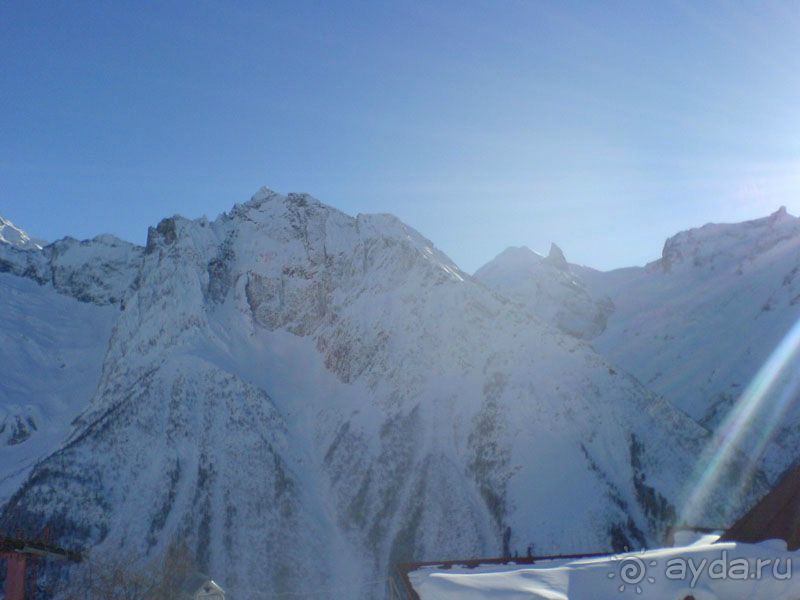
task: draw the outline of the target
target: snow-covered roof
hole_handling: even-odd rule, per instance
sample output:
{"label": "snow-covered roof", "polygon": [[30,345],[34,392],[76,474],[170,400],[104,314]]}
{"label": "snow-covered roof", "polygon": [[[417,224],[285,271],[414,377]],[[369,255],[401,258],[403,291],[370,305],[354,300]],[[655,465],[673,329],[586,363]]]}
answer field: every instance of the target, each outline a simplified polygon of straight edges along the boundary
{"label": "snow-covered roof", "polygon": [[445,569],[434,566],[424,566],[409,573],[408,578],[414,591],[421,600],[487,600],[491,599],[606,600],[641,597],[667,600],[691,598],[698,600],[744,600],[800,597],[800,577],[793,579],[792,567],[800,560],[800,553],[787,551],[785,543],[773,540],[758,544],[718,543],[716,536],[705,536],[692,545],[633,553],[583,558],[567,558],[537,561],[531,564],[481,564],[473,567],[451,566]]}

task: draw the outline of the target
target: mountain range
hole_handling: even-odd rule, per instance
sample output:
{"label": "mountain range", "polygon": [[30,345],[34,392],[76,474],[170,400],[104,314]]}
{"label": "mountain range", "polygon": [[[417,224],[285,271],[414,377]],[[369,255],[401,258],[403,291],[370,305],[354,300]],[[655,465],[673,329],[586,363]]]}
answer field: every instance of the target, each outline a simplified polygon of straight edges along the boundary
{"label": "mountain range", "polygon": [[[608,551],[657,545],[676,520],[696,478],[699,456],[714,443],[715,430],[797,318],[800,221],[782,210],[764,219],[733,225],[708,225],[668,239],[661,258],[646,266],[603,273],[570,263],[555,244],[546,257],[525,248],[509,248],[473,275],[464,272],[426,238],[389,214],[349,216],[304,194],[281,195],[265,188],[214,220],[171,217],[150,228],[144,248],[106,235],[87,240],[34,241],[9,221],[0,222],[0,529],[36,532],[48,525],[60,544],[142,558],[157,556],[176,538],[188,542],[201,565],[237,599],[289,593],[358,598],[382,597],[390,565],[402,561],[482,556]],[[759,496],[794,461],[798,421],[790,406],[762,457],[737,448],[698,517],[707,525],[724,526]],[[737,475],[755,460],[759,466],[752,482],[743,492]]]}

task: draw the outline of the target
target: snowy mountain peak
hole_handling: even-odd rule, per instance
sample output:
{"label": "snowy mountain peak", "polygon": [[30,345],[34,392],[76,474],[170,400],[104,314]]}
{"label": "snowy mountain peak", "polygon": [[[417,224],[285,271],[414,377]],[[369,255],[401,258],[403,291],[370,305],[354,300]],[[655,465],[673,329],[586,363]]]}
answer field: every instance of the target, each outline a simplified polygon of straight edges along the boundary
{"label": "snowy mountain peak", "polygon": [[8,273],[30,279],[41,285],[49,285],[59,292],[83,302],[99,304],[117,304],[121,301],[136,276],[142,251],[140,247],[110,235],[101,235],[89,240],[81,241],[67,237],[42,247],[38,245],[25,247],[10,243],[0,243],[0,273]]}
{"label": "snowy mountain peak", "polygon": [[772,221],[773,225],[777,222],[792,222],[797,221],[797,217],[794,216],[788,213],[786,206],[780,206],[776,211],[770,214],[768,218]]}
{"label": "snowy mountain peak", "polygon": [[27,250],[41,250],[46,243],[44,241],[32,238],[24,231],[0,215],[0,243],[8,244],[15,247]]}
{"label": "snowy mountain peak", "polygon": [[666,240],[662,254],[662,258],[653,265],[665,272],[670,272],[676,269],[699,268],[707,270],[734,271],[739,272],[759,257],[800,249],[800,219],[789,214],[783,206],[767,217],[733,224],[710,223],[700,227],[681,232]]}
{"label": "snowy mountain peak", "polygon": [[549,264],[558,269],[566,271],[569,270],[569,265],[561,248],[554,243],[552,243],[546,260]]}
{"label": "snowy mountain peak", "polygon": [[262,276],[268,264],[274,264],[267,256],[273,256],[278,245],[289,243],[297,267],[309,259],[314,269],[325,268],[338,254],[351,251],[352,245],[363,245],[366,253],[371,256],[373,249],[395,247],[406,255],[401,261],[389,262],[387,266],[418,261],[453,279],[462,280],[466,277],[454,263],[429,240],[391,214],[363,214],[353,217],[304,193],[291,193],[284,195],[264,187],[254,194],[250,201],[236,205],[212,224],[211,228],[219,238],[235,236],[248,246],[248,254],[255,253],[262,261],[257,270]]}
{"label": "snowy mountain peak", "polygon": [[525,305],[533,314],[550,323],[565,333],[583,339],[591,339],[604,330],[607,317],[613,312],[613,305],[604,297],[594,298],[587,291],[578,274],[572,270],[561,249],[553,243],[546,258],[526,247],[510,247],[475,272],[475,278],[512,299]]}
{"label": "snowy mountain peak", "polygon": [[290,192],[285,195],[279,193],[263,185],[256,193],[251,196],[251,199],[243,204],[235,204],[230,214],[242,215],[252,210],[260,210],[270,206],[274,208],[278,206],[289,207],[289,206],[304,207],[311,206],[328,210],[337,210],[322,203],[308,193],[300,192]]}
{"label": "snowy mountain peak", "polygon": [[564,271],[569,271],[570,267],[561,248],[556,243],[551,243],[550,249],[546,257],[526,246],[511,246],[507,248],[488,263],[476,271],[475,275],[479,278],[486,276],[488,271],[493,271],[505,269],[526,268],[539,268],[545,265]]}
{"label": "snowy mountain peak", "polygon": [[[759,381],[759,372],[782,347],[800,315],[800,220],[782,207],[766,217],[734,224],[711,224],[679,233],[666,241],[662,258],[643,268],[626,268],[606,273],[586,272],[584,278],[590,293],[609,295],[617,308],[605,331],[592,342],[596,349],[709,428],[719,427],[742,398],[746,398],[748,385]],[[795,356],[776,374],[770,374],[768,386],[758,391],[763,400],[759,409],[748,416],[747,432],[737,442],[740,448],[753,449],[772,481],[797,460],[797,449],[800,445],[800,408],[795,401],[787,404],[777,420],[771,413],[783,397],[794,397],[794,392],[787,391],[797,384],[787,376],[797,372]],[[775,427],[771,437],[763,434]],[[770,440],[766,450],[763,445],[768,436]]]}
{"label": "snowy mountain peak", "polygon": [[545,257],[526,246],[512,246],[507,248],[489,262],[478,269],[475,274],[479,279],[488,272],[503,268],[523,267],[538,264],[542,262]]}
{"label": "snowy mountain peak", "polygon": [[275,227],[286,226],[287,220],[299,226],[302,222],[306,222],[315,214],[319,216],[329,213],[335,213],[346,216],[336,209],[324,204],[309,194],[292,192],[284,195],[266,187],[261,187],[248,201],[242,204],[235,204],[229,212],[222,215],[219,221],[241,220],[266,224],[272,220]]}
{"label": "snowy mountain peak", "polygon": [[271,198],[279,195],[278,193],[271,189],[263,185],[256,193],[252,195],[250,202],[254,203],[259,203]]}

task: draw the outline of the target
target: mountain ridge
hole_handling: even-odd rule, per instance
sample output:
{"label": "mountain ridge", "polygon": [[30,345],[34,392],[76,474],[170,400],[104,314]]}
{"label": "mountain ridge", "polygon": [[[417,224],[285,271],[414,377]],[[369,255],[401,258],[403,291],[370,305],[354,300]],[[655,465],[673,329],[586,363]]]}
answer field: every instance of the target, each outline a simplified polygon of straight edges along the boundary
{"label": "mountain ridge", "polygon": [[[150,229],[144,249],[98,240],[28,260],[14,250],[0,255],[10,265],[1,278],[27,278],[115,315],[96,388],[63,445],[43,458],[2,508],[0,526],[19,525],[35,531],[50,523],[61,543],[145,557],[160,553],[175,537],[187,540],[203,566],[236,595],[320,590],[329,585],[349,589],[349,598],[382,596],[382,578],[394,562],[448,556],[511,555],[533,545],[538,553],[602,551],[655,543],[674,520],[709,432],[575,337],[562,332],[529,309],[465,273],[419,233],[390,216],[348,215],[301,194],[280,195],[265,189],[214,221],[170,217]],[[723,523],[745,498],[734,497],[735,469],[708,507],[708,520]],[[113,278],[52,276],[68,266],[75,272],[111,273]]]}
{"label": "mountain ridge", "polygon": [[[711,223],[674,234],[665,241],[661,257],[642,267],[629,267],[605,272],[571,264],[568,271],[579,285],[566,291],[567,299],[559,299],[560,306],[581,300],[585,306],[606,298],[614,309],[608,313],[605,327],[590,339],[594,347],[608,359],[636,376],[648,387],[661,394],[705,426],[714,429],[720,426],[740,398],[753,396],[748,386],[800,317],[800,292],[796,276],[800,269],[800,220],[782,207],[766,217],[738,223]],[[800,458],[795,450],[800,416],[793,402],[777,407],[778,399],[797,386],[787,374],[797,362],[797,356],[785,356],[784,373],[766,373],[772,387],[769,397],[762,398],[758,420],[766,429],[777,419],[778,429],[765,451],[760,449],[762,435],[757,424],[739,442],[766,470],[773,482]],[[532,274],[519,265],[510,265],[503,278],[490,282],[498,290],[521,287],[517,280],[523,277],[539,286],[552,286],[555,276],[544,271]],[[537,306],[536,294],[528,288],[522,300],[545,318],[554,318]],[[782,410],[780,418],[770,414],[770,410]]]}

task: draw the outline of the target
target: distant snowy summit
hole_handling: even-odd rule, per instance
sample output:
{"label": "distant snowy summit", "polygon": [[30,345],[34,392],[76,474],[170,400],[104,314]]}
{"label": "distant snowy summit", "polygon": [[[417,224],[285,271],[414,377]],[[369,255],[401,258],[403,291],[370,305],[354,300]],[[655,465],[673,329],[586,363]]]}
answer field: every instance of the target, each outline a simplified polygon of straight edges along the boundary
{"label": "distant snowy summit", "polygon": [[751,263],[761,256],[785,252],[787,245],[794,249],[800,249],[800,219],[789,214],[783,206],[767,217],[738,223],[710,223],[700,227],[681,232],[669,238],[665,243],[661,258],[648,266],[670,272],[676,269],[699,268],[707,270],[726,269],[741,272]]}
{"label": "distant snowy summit", "polygon": [[47,242],[35,238],[31,238],[27,233],[2,216],[0,216],[0,243],[8,244],[22,249],[31,250],[40,250],[45,246]]}
{"label": "distant snowy summit", "polygon": [[567,261],[562,250],[553,243],[547,256],[542,256],[525,246],[508,248],[494,259],[476,271],[475,278],[492,288],[527,306],[534,314],[567,334],[583,339],[593,339],[605,329],[608,317],[614,310],[613,303],[606,297],[595,298],[590,295],[579,275]]}
{"label": "distant snowy summit", "polygon": [[[711,223],[675,234],[666,240],[661,257],[642,267],[630,267],[604,272],[568,263],[555,245],[547,259],[527,248],[509,248],[475,273],[476,278],[496,291],[528,307],[538,317],[577,337],[590,340],[594,349],[611,362],[634,376],[706,427],[713,430],[722,423],[800,317],[800,220],[782,207],[766,217],[738,223]],[[779,373],[769,374],[770,389],[759,392],[766,397],[760,405],[761,416],[753,416],[743,449],[759,443],[767,427],[776,428],[760,462],[772,481],[796,460],[800,434],[800,406],[793,402],[783,407],[780,421],[770,416],[774,399],[790,392],[792,363],[783,364]]]}

